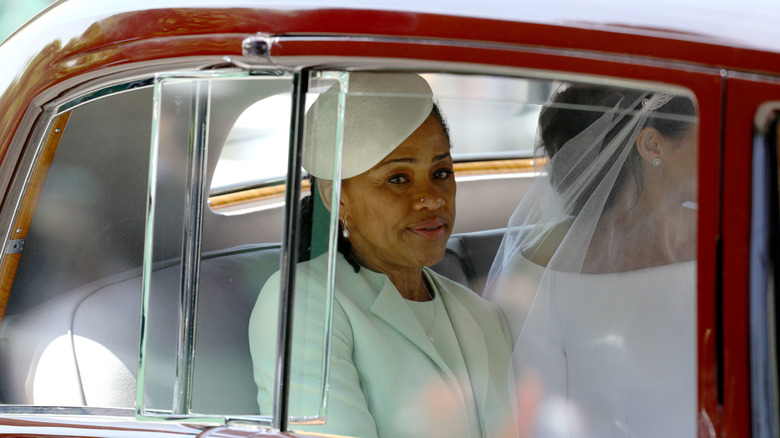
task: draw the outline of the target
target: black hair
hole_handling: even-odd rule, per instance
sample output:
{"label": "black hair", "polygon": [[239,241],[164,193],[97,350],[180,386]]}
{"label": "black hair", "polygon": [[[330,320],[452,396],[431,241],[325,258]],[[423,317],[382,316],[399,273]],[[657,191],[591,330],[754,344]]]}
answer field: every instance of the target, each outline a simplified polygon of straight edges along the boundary
{"label": "black hair", "polygon": [[[314,209],[315,198],[314,194],[317,189],[317,179],[312,175],[308,176],[311,186],[311,194],[302,198],[301,202],[300,217],[300,230],[298,244],[298,262],[309,260],[312,255],[312,237]],[[351,249],[351,242],[342,235],[343,228],[341,222],[338,225],[338,241],[337,243],[338,251],[343,254],[353,267],[357,273],[361,267],[355,258]]]}
{"label": "black hair", "polygon": [[432,114],[440,124],[445,134],[448,145],[452,146],[450,135],[449,127],[447,122],[438,105],[435,101],[432,108]]}
{"label": "black hair", "polygon": [[[314,203],[314,196],[311,194],[302,198],[300,202],[300,220],[299,222],[300,232],[296,234],[299,236],[298,243],[298,262],[309,260],[311,256],[312,227],[313,223]],[[308,176],[312,193],[316,190],[316,182],[314,176],[310,175]]]}
{"label": "black hair", "polygon": [[[640,90],[584,85],[570,86],[555,94],[551,103],[543,108],[539,118],[539,145],[543,148],[546,155],[551,158],[569,141],[594,123],[608,111],[615,107],[623,111],[641,110],[643,98],[650,97],[649,93]],[[692,118],[696,113],[694,104],[688,97],[676,96],[660,108],[650,112],[644,126],[656,128],[666,138],[681,139],[690,128]],[[622,190],[629,182],[633,183],[637,198],[643,187],[643,170],[642,157],[633,146],[607,199],[605,210],[613,206]],[[547,170],[551,183],[559,191],[566,190],[576,179],[569,176],[579,173],[568,161],[566,166],[556,166],[553,160]],[[578,198],[572,201],[568,208],[568,213],[574,215],[579,213],[607,171],[607,167],[592,181]],[[599,151],[603,149],[626,125],[633,118],[629,115],[620,119],[603,137]],[[590,164],[587,160],[575,160],[574,166],[579,167],[583,170]],[[620,150],[614,152],[615,159]]]}

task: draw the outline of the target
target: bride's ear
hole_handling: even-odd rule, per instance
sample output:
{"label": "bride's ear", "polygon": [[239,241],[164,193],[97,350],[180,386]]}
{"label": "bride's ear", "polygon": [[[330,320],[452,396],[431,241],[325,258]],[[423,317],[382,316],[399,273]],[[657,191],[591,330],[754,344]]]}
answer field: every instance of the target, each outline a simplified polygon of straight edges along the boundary
{"label": "bride's ear", "polygon": [[650,127],[646,127],[641,129],[636,139],[636,146],[639,153],[645,162],[652,165],[655,159],[661,159],[661,142],[663,142],[663,137],[657,129]]}

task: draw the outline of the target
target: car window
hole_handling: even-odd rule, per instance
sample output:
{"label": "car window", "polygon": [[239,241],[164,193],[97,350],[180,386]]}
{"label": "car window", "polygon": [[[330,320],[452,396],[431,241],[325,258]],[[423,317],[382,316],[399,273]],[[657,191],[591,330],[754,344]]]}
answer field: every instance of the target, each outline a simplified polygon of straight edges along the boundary
{"label": "car window", "polygon": [[[344,164],[361,154],[361,148],[349,149],[343,137],[350,128],[343,112],[306,116],[322,96],[346,102],[354,72],[308,69],[299,76],[286,71],[245,71],[173,72],[149,78],[115,92],[101,90],[53,110],[43,143],[60,133],[22,250],[0,343],[0,361],[9,378],[0,381],[2,403],[137,409],[142,417],[224,421],[235,416],[273,425],[280,406],[290,429],[349,435],[357,433],[344,418],[425,427],[424,402],[439,386],[463,399],[463,416],[437,422],[454,428],[482,426],[463,420],[479,410],[454,382],[468,373],[468,363],[451,370],[452,380],[438,380],[452,357],[407,378],[396,361],[410,351],[430,359],[432,351],[415,351],[402,339],[370,338],[388,327],[414,327],[427,336],[426,309],[403,301],[379,323],[362,295],[349,295],[355,285],[386,281],[381,271],[367,270],[342,241],[359,238],[366,222],[358,218],[343,221],[341,176],[347,180],[366,173],[350,174]],[[515,223],[525,201],[536,196],[552,206],[563,197],[550,187],[552,156],[541,141],[540,122],[544,110],[574,107],[591,113],[637,115],[644,101],[681,98],[691,103],[694,112],[677,118],[696,128],[695,100],[686,89],[638,82],[524,71],[511,75],[436,72],[416,72],[429,87],[446,128],[448,161],[431,173],[437,181],[456,181],[452,217],[445,220],[451,234],[440,260],[427,260],[440,284],[471,289],[470,298],[488,307],[476,294],[495,303],[507,325],[506,344],[516,345],[535,304],[543,308],[538,271],[526,268],[510,294],[500,294],[490,268],[524,232],[574,220],[580,213],[566,210],[567,216],[526,215],[530,222]],[[651,303],[628,295],[593,292],[601,309],[588,308],[588,294],[576,295],[562,312],[571,317],[554,332],[578,362],[570,364],[578,379],[590,369],[586,351],[598,334],[615,382],[606,376],[604,393],[586,385],[563,404],[551,393],[544,415],[603,402],[612,409],[576,419],[584,424],[609,419],[618,407],[634,411],[642,403],[675,408],[683,428],[696,427],[696,275]],[[598,86],[602,91],[635,96],[640,108],[617,110],[606,104],[560,104],[553,101],[563,90]],[[393,197],[383,203],[371,196],[364,211],[378,222],[401,220]],[[675,381],[676,404],[640,397],[650,386],[665,389]],[[324,125],[329,132],[323,153],[307,157],[306,147]],[[608,333],[608,324],[639,313],[646,325]],[[638,270],[613,268],[622,260],[612,259],[588,274],[615,274]],[[592,282],[560,280],[574,291],[593,290],[600,283]],[[693,177],[692,193],[696,193],[695,153],[692,169],[669,174],[669,178]],[[432,235],[443,225],[436,221],[417,226],[419,234]],[[410,176],[398,171],[382,181],[402,185]],[[657,166],[650,160],[646,171],[672,172],[665,159]],[[285,333],[279,334],[281,309],[291,318]],[[696,239],[695,223],[683,233],[687,244]],[[696,199],[683,201],[686,217],[696,209]],[[360,284],[350,276],[357,270],[370,276]],[[288,377],[278,374],[278,363],[287,363]],[[414,99],[418,94],[391,95],[382,97]],[[575,162],[586,154],[561,153]],[[536,236],[542,243],[558,227]],[[625,287],[611,286],[599,290],[618,293]],[[404,261],[416,257],[414,251],[399,255]],[[311,169],[323,166],[328,170],[317,176]],[[659,325],[676,332],[673,341]],[[446,320],[441,307],[436,321]],[[664,416],[660,408],[647,415]],[[401,246],[385,243],[380,250]]]}
{"label": "car window", "polygon": [[98,92],[102,97],[78,96],[76,104],[43,118],[41,145],[32,144],[28,155],[36,157],[30,182],[23,194],[15,235],[23,245],[17,253],[19,260],[3,325],[0,358],[4,376],[0,385],[0,400],[8,404],[50,406],[96,406],[131,409],[134,399],[140,301],[137,293],[141,274],[138,268],[143,259],[143,234],[148,176],[148,145],[151,132],[151,112],[152,90],[142,81]]}
{"label": "car window", "polygon": [[[555,365],[540,383],[552,389],[544,394],[545,409],[533,420],[542,428],[569,408],[582,413],[568,418],[579,427],[611,427],[625,412],[639,412],[656,419],[654,429],[689,435],[695,433],[697,417],[696,276],[695,277],[697,105],[685,90],[605,80],[588,83],[557,79],[424,74],[451,134],[451,153],[454,158],[459,147],[470,148],[472,169],[454,167],[459,192],[491,193],[490,205],[480,204],[478,198],[457,198],[458,212],[468,220],[480,215],[478,232],[455,233],[458,244],[450,244],[434,270],[473,289],[499,306],[511,329],[511,343],[524,352],[527,343],[547,345],[534,335],[540,331],[555,333],[553,341],[566,346],[563,356],[554,355],[558,348],[542,349],[531,355],[530,365],[549,359]],[[366,91],[354,79],[361,72],[313,72],[305,105],[309,109],[304,121],[302,173],[309,173],[311,188],[294,214],[300,219],[293,290],[307,306],[295,304],[290,375],[290,428],[341,435],[370,435],[375,428],[400,434],[403,426],[423,430],[435,418],[436,427],[468,428],[468,401],[445,420],[427,410],[426,397],[435,387],[436,393],[456,405],[469,398],[436,375],[453,364],[415,366],[415,373],[398,373],[398,360],[414,362],[417,354],[437,356],[414,342],[433,343],[434,313],[405,300],[385,301],[390,286],[381,267],[370,262],[414,260],[420,253],[404,251],[405,243],[388,238],[374,228],[391,227],[407,218],[400,193],[382,199],[377,187],[406,184],[411,178],[407,168],[373,180],[382,171],[357,166],[376,137],[394,135],[362,119],[356,134],[348,116],[353,97],[412,100],[421,96],[408,90],[400,94]],[[576,277],[560,272],[558,292],[572,295],[554,308],[545,306],[553,292],[543,290],[545,266],[515,266],[519,259],[507,256],[507,245],[535,236],[534,243],[546,241],[551,232],[535,234],[558,221],[566,225],[584,215],[562,204],[561,216],[525,215],[530,222],[515,223],[528,199],[538,197],[541,212],[560,203],[559,194],[551,189],[553,153],[543,147],[540,126],[544,110],[547,114],[560,110],[576,110],[555,122],[564,126],[578,124],[576,111],[597,114],[596,121],[612,120],[592,132],[596,140],[618,145],[628,156],[639,150],[639,131],[664,137],[654,137],[675,158],[648,159],[645,172],[669,177],[675,203],[673,210],[684,225],[674,250],[648,264],[643,257],[632,259],[624,253],[615,254],[618,258],[595,262]],[[274,276],[261,291],[249,326],[259,403],[269,405],[268,383],[257,370],[268,369],[269,356],[257,357],[263,351],[271,350],[263,336],[277,321],[263,309],[274,299],[283,279]],[[556,102],[565,90],[595,89],[599,95],[619,96],[617,101]],[[509,260],[511,288],[488,278],[493,258]],[[470,118],[449,117],[460,110],[476,118],[468,134],[456,137],[456,124]],[[581,380],[600,364],[612,370],[595,387]],[[507,83],[504,92],[492,94],[462,84]],[[575,169],[584,161],[578,153],[564,149],[556,162],[574,163]],[[325,417],[309,414],[307,423],[297,412],[315,412],[323,400],[322,379],[326,379]],[[355,252],[358,239],[373,239],[373,254]],[[568,396],[558,390],[565,378],[578,383]],[[495,213],[502,225],[490,229],[484,216]],[[508,420],[497,409],[487,422],[494,425]],[[330,100],[343,109],[324,110],[318,102]],[[587,353],[595,341],[604,354],[592,358]],[[628,421],[631,430],[647,431],[645,422]],[[360,209],[343,197],[363,196]],[[329,308],[331,320],[310,316]],[[622,244],[644,239],[633,231]],[[637,278],[648,287],[632,290],[632,283]],[[617,137],[607,134],[617,126],[619,131],[632,128]],[[625,318],[641,309],[646,318]],[[635,224],[648,223],[648,216],[631,219]],[[624,265],[619,254],[641,265]],[[660,403],[672,391],[675,403]],[[402,403],[408,408],[398,415],[393,408]],[[436,89],[437,82],[462,85]],[[620,394],[635,393],[637,397],[627,402]],[[532,336],[530,341],[521,336],[524,326]],[[516,157],[525,157],[525,167],[516,165]],[[506,145],[506,155],[490,155]],[[533,125],[518,116],[529,112]],[[318,342],[330,349],[311,349]],[[669,131],[667,124],[678,126],[679,131]],[[371,183],[355,189],[365,178]],[[484,147],[483,161],[475,161]],[[513,356],[514,364],[527,358]],[[500,210],[509,207],[512,218]],[[617,234],[616,223],[607,232]],[[599,171],[592,181],[602,182]],[[503,253],[497,244],[504,239]]]}
{"label": "car window", "polygon": [[[275,98],[292,90],[292,76],[206,73],[202,74],[160,76],[156,86],[157,110],[150,173],[150,203],[147,242],[142,362],[138,377],[143,383],[137,402],[141,415],[203,416],[253,415],[270,418],[271,412],[259,410],[256,400],[247,337],[248,317],[258,292],[269,275],[280,268],[281,222],[277,220],[281,207],[257,211],[242,225],[229,216],[214,215],[208,207],[209,182],[216,175],[217,159],[237,119],[253,104],[279,101]],[[179,255],[162,262],[154,253],[160,247],[178,248]],[[287,140],[266,147],[259,152],[268,155],[276,151],[285,157]],[[253,174],[261,180],[268,170],[256,167]],[[284,124],[289,125],[290,110],[281,114]],[[226,239],[235,241],[236,245],[224,245]],[[265,111],[278,111],[272,105]],[[268,333],[275,345],[275,334]]]}

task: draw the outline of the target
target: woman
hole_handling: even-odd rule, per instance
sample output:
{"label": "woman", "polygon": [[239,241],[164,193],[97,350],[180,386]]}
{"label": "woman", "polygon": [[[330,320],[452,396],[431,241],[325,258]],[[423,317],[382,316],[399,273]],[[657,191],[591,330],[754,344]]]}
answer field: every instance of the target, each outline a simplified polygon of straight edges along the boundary
{"label": "woman", "polygon": [[[403,73],[350,73],[345,107],[341,190],[338,209],[341,237],[336,266],[326,424],[307,430],[362,437],[461,436],[494,436],[495,420],[508,405],[507,372],[510,345],[508,331],[499,311],[474,293],[426,268],[441,261],[455,218],[455,184],[448,135],[427,83],[420,76]],[[335,119],[339,89],[335,86],[317,99],[307,114],[303,167],[317,179],[317,187],[326,207],[331,205],[334,169]],[[270,412],[276,358],[274,337],[280,276],[271,277],[261,292],[250,321],[249,334],[261,412]],[[316,406],[319,380],[315,347],[296,353],[296,345],[313,345],[305,339],[317,337],[323,328],[297,311],[296,320],[305,323],[293,331],[293,368],[311,362],[312,370],[293,369],[291,413],[307,404]],[[304,299],[308,313],[314,307],[325,307],[328,254],[297,265],[296,300]]]}
{"label": "woman", "polygon": [[695,289],[697,127],[693,102],[685,96],[594,86],[569,86],[559,91],[541,112],[539,126],[541,144],[549,160],[544,172],[515,211],[491,272],[488,297],[503,309],[516,342],[512,356],[512,370],[518,385],[518,428],[528,436],[583,437],[696,436],[696,306]]}

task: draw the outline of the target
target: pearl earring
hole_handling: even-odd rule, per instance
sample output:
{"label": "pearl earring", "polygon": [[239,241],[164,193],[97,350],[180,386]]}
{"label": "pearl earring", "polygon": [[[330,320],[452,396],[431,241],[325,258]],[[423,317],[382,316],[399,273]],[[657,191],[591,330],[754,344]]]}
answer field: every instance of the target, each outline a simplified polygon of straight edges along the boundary
{"label": "pearl earring", "polygon": [[652,161],[652,165],[655,167],[659,167],[662,163],[662,162],[660,158],[654,158]]}
{"label": "pearl earring", "polygon": [[343,219],[342,222],[343,227],[342,232],[342,236],[346,239],[349,237],[350,233],[347,227],[347,223],[346,219]]}

